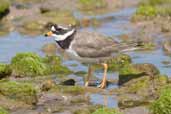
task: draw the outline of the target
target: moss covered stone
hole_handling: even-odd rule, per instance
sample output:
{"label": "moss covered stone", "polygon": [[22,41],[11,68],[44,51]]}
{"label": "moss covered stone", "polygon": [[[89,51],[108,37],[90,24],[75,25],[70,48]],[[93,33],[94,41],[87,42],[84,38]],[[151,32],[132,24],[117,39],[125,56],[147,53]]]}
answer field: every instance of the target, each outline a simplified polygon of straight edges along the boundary
{"label": "moss covered stone", "polygon": [[79,0],[80,9],[85,11],[88,10],[88,11],[93,10],[101,9],[102,7],[102,9],[107,7],[107,2],[104,0]]}
{"label": "moss covered stone", "polygon": [[[131,65],[132,60],[131,62],[131,57],[128,55],[124,54],[120,54],[107,61],[108,67],[108,71],[117,71],[124,67],[125,66],[129,65],[130,63]],[[93,66],[96,70],[96,68],[101,68],[101,65],[98,64]]]}
{"label": "moss covered stone", "polygon": [[154,114],[170,114],[171,112],[171,90],[170,86],[168,87],[167,87],[162,90],[159,98],[151,104],[150,109],[151,113]]}
{"label": "moss covered stone", "polygon": [[12,71],[9,65],[4,64],[0,64],[0,80],[2,78],[10,75]]}
{"label": "moss covered stone", "polygon": [[66,75],[71,73],[73,72],[66,67],[62,65],[61,60],[58,56],[48,56],[44,58],[42,58],[36,54],[35,53],[31,53],[27,52],[29,53],[20,53],[16,55],[16,56],[12,58],[11,65],[13,71],[13,75],[22,77],[25,76],[36,76],[40,75],[57,74],[62,74]]}
{"label": "moss covered stone", "polygon": [[91,114],[122,114],[122,113],[115,109],[111,108],[103,107],[104,108],[100,108],[98,109],[94,112]]}
{"label": "moss covered stone", "polygon": [[76,110],[73,114],[91,114],[91,112],[87,109],[78,109],[80,110]]}
{"label": "moss covered stone", "polygon": [[144,76],[152,76],[159,75],[160,73],[158,69],[159,68],[157,68],[152,64],[145,63],[143,64],[129,64],[122,67],[119,71],[119,85],[121,85],[129,81],[130,80]]}
{"label": "moss covered stone", "polygon": [[[133,94],[137,96],[138,96],[138,99],[139,97],[141,102],[144,101],[146,102],[148,99],[151,99],[151,95],[154,94],[156,97],[158,92],[162,87],[168,84],[168,77],[163,75],[156,75],[153,80],[148,76],[138,77],[140,78],[134,78],[134,79],[127,81],[129,82],[124,83],[124,86],[119,87],[121,88],[115,89],[114,93],[117,93],[122,96],[123,95],[124,97],[120,100],[124,101],[125,99],[127,100],[126,96],[124,95],[126,95],[130,96],[127,94]],[[133,98],[129,98],[129,101],[134,101],[136,100],[135,97],[131,97]],[[153,92],[153,93],[151,92],[152,90]],[[130,100],[131,99],[133,100]]]}
{"label": "moss covered stone", "polygon": [[85,93],[85,89],[83,87],[79,86],[68,86],[56,85],[58,86],[53,86],[55,87],[50,90],[55,91],[61,92],[67,94],[74,94],[72,95],[84,94]]}
{"label": "moss covered stone", "polygon": [[10,4],[8,0],[0,0],[0,18],[8,12]]}
{"label": "moss covered stone", "polygon": [[129,55],[123,54],[121,54],[115,57],[110,61],[107,62],[109,66],[109,71],[113,71],[118,70],[123,67],[131,63],[132,61],[131,62],[131,57]]}
{"label": "moss covered stone", "polygon": [[0,114],[9,114],[8,111],[7,112],[4,108],[0,107]]}
{"label": "moss covered stone", "polygon": [[45,56],[47,57],[43,58],[44,63],[48,65],[48,69],[50,73],[54,73],[59,74],[67,75],[72,73],[73,72],[66,67],[62,65],[60,57],[56,56]]}
{"label": "moss covered stone", "polygon": [[39,30],[43,30],[44,28],[44,26],[42,22],[36,21],[28,21],[24,23],[23,27],[28,30],[36,30],[34,31]]}
{"label": "moss covered stone", "polygon": [[133,20],[142,20],[152,18],[158,16],[156,15],[167,16],[171,16],[171,10],[170,8],[171,4],[171,0],[143,0],[140,4],[136,11],[136,13],[133,17]]}
{"label": "moss covered stone", "polygon": [[13,70],[13,75],[18,76],[28,76],[43,75],[47,74],[47,68],[46,64],[43,63],[42,60],[37,54],[33,53],[21,53],[17,54],[14,58],[13,56],[11,63],[11,66]]}
{"label": "moss covered stone", "polygon": [[76,25],[77,24],[77,20],[74,16],[72,12],[68,10],[54,10],[56,11],[52,10],[54,11],[49,11],[42,14],[44,17],[48,17],[47,21],[50,23],[54,23],[67,24],[68,25],[69,24]]}
{"label": "moss covered stone", "polygon": [[37,101],[37,91],[33,85],[26,83],[20,83],[12,81],[1,81],[0,84],[0,94],[5,96],[11,99],[22,101],[28,104],[35,104]]}

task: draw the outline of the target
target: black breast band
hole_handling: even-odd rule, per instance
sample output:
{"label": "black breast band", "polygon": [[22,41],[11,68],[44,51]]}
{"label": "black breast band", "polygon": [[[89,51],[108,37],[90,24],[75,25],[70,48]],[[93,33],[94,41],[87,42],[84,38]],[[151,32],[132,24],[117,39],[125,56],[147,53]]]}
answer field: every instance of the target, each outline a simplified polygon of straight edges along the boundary
{"label": "black breast band", "polygon": [[76,32],[75,30],[74,33],[69,36],[65,39],[61,41],[56,41],[59,46],[63,49],[68,49],[70,45],[72,40],[74,39],[74,36]]}

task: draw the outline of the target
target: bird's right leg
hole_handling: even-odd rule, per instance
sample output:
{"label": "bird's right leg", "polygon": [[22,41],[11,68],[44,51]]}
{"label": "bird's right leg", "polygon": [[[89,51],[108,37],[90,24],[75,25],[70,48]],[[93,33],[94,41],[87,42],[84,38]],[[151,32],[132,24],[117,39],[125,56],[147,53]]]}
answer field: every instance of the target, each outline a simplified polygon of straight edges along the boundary
{"label": "bird's right leg", "polygon": [[92,68],[90,64],[88,67],[88,73],[85,84],[86,88],[89,84],[89,82],[91,75],[92,77]]}

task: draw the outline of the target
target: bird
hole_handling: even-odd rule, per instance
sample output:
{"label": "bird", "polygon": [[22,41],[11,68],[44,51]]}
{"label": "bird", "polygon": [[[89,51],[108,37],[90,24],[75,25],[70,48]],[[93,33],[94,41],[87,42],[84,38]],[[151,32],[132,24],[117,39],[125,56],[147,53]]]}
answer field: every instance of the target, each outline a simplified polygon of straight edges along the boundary
{"label": "bird", "polygon": [[129,44],[117,42],[110,38],[106,38],[106,36],[100,33],[93,32],[80,30],[79,32],[76,27],[72,25],[70,25],[67,27],[62,26],[57,24],[53,24],[50,29],[51,30],[44,35],[47,37],[53,37],[58,46],[63,49],[70,59],[79,61],[79,62],[88,64],[88,74],[85,83],[86,88],[88,85],[89,87],[89,81],[91,77],[92,73],[92,65],[94,64],[98,64],[103,66],[104,70],[103,74],[103,78],[101,82],[98,86],[98,87],[103,89],[106,88],[107,82],[107,74],[108,66],[107,61],[110,60],[119,53],[134,50],[138,49],[137,48],[138,43],[136,42],[137,43],[134,42]]}

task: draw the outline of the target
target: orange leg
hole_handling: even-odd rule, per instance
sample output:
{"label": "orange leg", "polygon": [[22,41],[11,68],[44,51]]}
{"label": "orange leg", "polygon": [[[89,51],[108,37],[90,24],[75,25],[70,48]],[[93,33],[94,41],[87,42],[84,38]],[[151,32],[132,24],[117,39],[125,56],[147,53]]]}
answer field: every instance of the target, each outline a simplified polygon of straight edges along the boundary
{"label": "orange leg", "polygon": [[91,75],[92,77],[92,67],[90,65],[88,68],[88,73],[85,84],[86,88],[89,84],[89,82]]}
{"label": "orange leg", "polygon": [[107,73],[108,65],[105,63],[102,64],[104,68],[104,73],[103,77],[102,82],[98,87],[104,89],[106,86],[106,80],[107,82],[106,76],[107,78]]}

